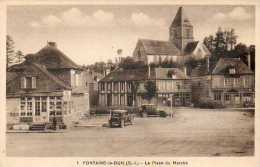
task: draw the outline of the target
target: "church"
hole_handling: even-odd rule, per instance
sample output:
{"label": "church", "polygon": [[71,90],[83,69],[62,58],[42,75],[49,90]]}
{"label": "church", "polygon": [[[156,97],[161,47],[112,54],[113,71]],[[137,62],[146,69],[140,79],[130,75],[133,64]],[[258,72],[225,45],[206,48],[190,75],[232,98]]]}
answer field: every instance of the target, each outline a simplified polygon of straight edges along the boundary
{"label": "church", "polygon": [[158,64],[162,62],[169,61],[177,63],[181,63],[185,61],[188,57],[192,57],[196,59],[201,59],[210,56],[210,53],[206,46],[202,42],[198,41],[194,41],[193,30],[193,26],[191,22],[185,14],[183,8],[184,7],[179,7],[179,8],[172,23],[169,28],[169,41],[163,41],[151,39],[139,39],[137,43],[133,53],[133,57],[138,61],[142,61],[146,64]]}

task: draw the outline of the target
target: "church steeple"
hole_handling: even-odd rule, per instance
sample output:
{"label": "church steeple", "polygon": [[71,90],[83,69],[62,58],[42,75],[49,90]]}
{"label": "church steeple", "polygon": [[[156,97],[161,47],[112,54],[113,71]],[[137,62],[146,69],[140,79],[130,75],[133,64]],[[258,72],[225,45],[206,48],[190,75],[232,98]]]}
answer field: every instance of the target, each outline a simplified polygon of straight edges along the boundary
{"label": "church steeple", "polygon": [[193,41],[193,27],[191,23],[185,14],[184,15],[183,7],[179,7],[179,8],[175,17],[169,29],[170,41],[176,45],[180,50],[184,50],[187,44],[188,43]]}

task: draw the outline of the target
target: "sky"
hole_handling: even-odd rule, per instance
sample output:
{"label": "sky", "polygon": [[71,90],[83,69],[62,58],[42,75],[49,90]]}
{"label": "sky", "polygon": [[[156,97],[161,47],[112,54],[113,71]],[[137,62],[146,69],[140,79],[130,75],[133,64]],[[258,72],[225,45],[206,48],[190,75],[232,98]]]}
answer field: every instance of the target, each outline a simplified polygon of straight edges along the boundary
{"label": "sky", "polygon": [[[31,5],[29,6],[8,6],[7,11],[7,32],[14,40],[16,50],[21,50],[24,54],[35,53],[45,46],[49,40],[56,42],[59,49],[78,64],[82,65],[86,65],[101,61],[114,60],[117,55],[117,49],[123,49],[122,56],[132,56],[137,40],[141,38],[159,40],[169,40],[169,27],[177,11],[180,6],[174,5],[108,5],[104,6],[100,5],[54,5],[50,6],[46,5]],[[227,29],[234,28],[238,37],[238,41],[249,45],[255,43],[255,10],[254,6],[235,6],[227,5],[225,6],[215,5],[209,6],[183,6],[184,12],[193,25],[194,33],[194,39],[202,41],[205,36],[214,35],[218,28]]]}

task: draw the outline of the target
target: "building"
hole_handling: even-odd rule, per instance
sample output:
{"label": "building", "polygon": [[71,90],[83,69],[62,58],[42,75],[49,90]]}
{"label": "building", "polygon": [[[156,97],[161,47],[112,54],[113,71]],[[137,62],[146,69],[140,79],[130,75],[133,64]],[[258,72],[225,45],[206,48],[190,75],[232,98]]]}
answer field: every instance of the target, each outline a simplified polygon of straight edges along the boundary
{"label": "building", "polygon": [[152,64],[150,63],[157,64],[166,61],[168,61],[180,63],[185,62],[188,57],[193,57],[197,59],[204,58],[210,56],[210,53],[206,46],[201,42],[197,41],[194,41],[193,32],[193,26],[190,21],[186,16],[184,12],[182,6],[178,10],[176,15],[169,29],[169,40],[165,41],[146,39],[139,39],[136,45],[136,47],[133,53],[134,58],[139,61],[143,61],[147,64]]}
{"label": "building", "polygon": [[88,88],[90,105],[90,108],[98,105],[98,81],[104,77],[104,75],[100,73],[98,73],[93,70],[85,68],[83,72],[84,76],[85,74],[86,80],[86,84]]}
{"label": "building", "polygon": [[86,84],[86,79],[82,72],[82,69],[69,58],[59,50],[54,42],[48,42],[46,46],[36,53],[27,55],[26,59],[23,63],[14,65],[9,68],[7,72],[6,92],[7,110],[7,118],[8,124],[27,123],[31,124],[38,123],[48,123],[52,122],[54,117],[59,121],[69,125],[73,121],[77,120],[82,114],[87,114],[89,111],[89,96]]}
{"label": "building", "polygon": [[105,77],[99,81],[99,106],[140,106],[141,104],[148,103],[148,101],[142,98],[141,94],[145,92],[144,83],[149,80],[155,82],[157,90],[156,95],[150,102],[155,103],[161,105],[169,105],[169,101],[173,101],[172,106],[189,106],[191,103],[191,79],[183,72],[179,69],[175,68],[151,68],[149,71],[149,68],[130,69],[126,69],[118,68]]}
{"label": "building", "polygon": [[192,97],[191,90],[191,78],[187,76],[184,72],[177,68],[156,68],[155,71],[157,91],[158,101],[161,105],[165,105],[182,106],[190,106],[191,104],[191,95]]}
{"label": "building", "polygon": [[137,82],[148,80],[148,72],[147,68],[133,69],[129,69],[117,68],[117,69],[113,71],[106,76],[98,82],[99,104],[99,106],[133,106],[137,105],[136,100],[137,87],[136,89],[135,87]]}
{"label": "building", "polygon": [[206,64],[198,66],[197,68],[192,71],[192,99],[194,103],[198,102],[200,100],[210,99],[220,103],[227,107],[243,107],[247,104],[254,105],[255,92],[255,88],[254,73],[243,61],[238,58],[220,58],[215,67],[211,69],[207,70]]}

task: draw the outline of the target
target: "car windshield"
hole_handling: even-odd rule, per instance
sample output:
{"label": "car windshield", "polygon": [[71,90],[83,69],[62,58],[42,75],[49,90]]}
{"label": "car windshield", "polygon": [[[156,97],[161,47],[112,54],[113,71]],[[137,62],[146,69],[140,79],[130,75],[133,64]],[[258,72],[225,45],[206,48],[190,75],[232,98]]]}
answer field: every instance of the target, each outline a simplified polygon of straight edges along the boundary
{"label": "car windshield", "polygon": [[112,116],[115,117],[120,117],[120,113],[118,113],[112,112]]}

